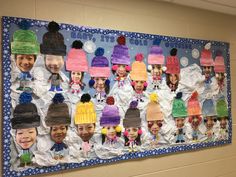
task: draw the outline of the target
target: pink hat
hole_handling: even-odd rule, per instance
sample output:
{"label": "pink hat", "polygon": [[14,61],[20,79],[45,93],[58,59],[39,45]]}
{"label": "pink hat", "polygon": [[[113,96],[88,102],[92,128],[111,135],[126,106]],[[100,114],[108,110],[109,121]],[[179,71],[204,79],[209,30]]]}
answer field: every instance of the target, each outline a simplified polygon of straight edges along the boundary
{"label": "pink hat", "polygon": [[215,58],[214,67],[214,71],[217,73],[224,73],[225,72],[225,68],[224,59],[222,56],[218,56]]}
{"label": "pink hat", "polygon": [[150,51],[148,57],[148,64],[151,65],[158,64],[162,64],[160,65],[164,64],[165,57],[164,57],[162,48],[159,46],[161,41],[162,40],[156,39],[153,41],[153,45],[150,49]]}
{"label": "pink hat", "polygon": [[89,72],[92,78],[93,77],[108,77],[110,76],[110,72],[109,63],[106,57],[102,56],[104,55],[104,49],[99,47],[95,52],[95,56],[92,60],[91,66],[89,70]]}
{"label": "pink hat", "polygon": [[83,43],[81,41],[77,40],[73,42],[72,47],[68,53],[67,59],[66,62],[66,70],[71,71],[76,71],[87,72],[88,70],[88,64],[86,54],[82,48],[83,47]]}
{"label": "pink hat", "polygon": [[170,55],[172,56],[168,56],[167,59],[166,66],[167,68],[166,73],[169,74],[179,74],[180,72],[180,66],[178,57],[176,56],[177,54],[177,50],[178,49],[174,48],[170,51]]}
{"label": "pink hat", "polygon": [[198,93],[196,90],[191,96],[189,100],[188,101],[188,106],[187,108],[189,117],[190,116],[199,115],[203,114],[201,112],[200,102],[199,104],[198,97]]}
{"label": "pink hat", "polygon": [[202,66],[214,66],[214,61],[213,60],[211,51],[208,49],[203,49],[201,53],[200,64]]}

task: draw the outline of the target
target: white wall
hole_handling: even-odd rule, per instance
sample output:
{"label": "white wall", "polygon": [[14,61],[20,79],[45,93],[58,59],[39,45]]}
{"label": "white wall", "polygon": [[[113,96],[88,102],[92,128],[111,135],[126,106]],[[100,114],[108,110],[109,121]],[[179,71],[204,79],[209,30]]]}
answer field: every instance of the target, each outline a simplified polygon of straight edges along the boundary
{"label": "white wall", "polygon": [[[121,0],[117,1],[111,0],[4,0],[0,0],[0,16],[11,16],[32,18],[51,21],[50,20],[72,24],[76,24],[95,27],[121,30],[148,33],[184,37],[188,37],[201,39],[218,40],[230,42],[231,68],[232,94],[232,109],[233,119],[235,119],[236,113],[236,81],[236,43],[236,16],[232,16],[180,6],[161,3],[154,0]],[[212,148],[198,151],[181,153],[158,157],[143,159],[125,161],[108,165],[103,165],[92,167],[45,175],[42,176],[61,177],[73,177],[77,176],[84,177],[156,177],[236,177],[236,146],[235,131],[233,131],[233,144],[222,147]],[[234,120],[233,130],[236,130],[236,125]]]}

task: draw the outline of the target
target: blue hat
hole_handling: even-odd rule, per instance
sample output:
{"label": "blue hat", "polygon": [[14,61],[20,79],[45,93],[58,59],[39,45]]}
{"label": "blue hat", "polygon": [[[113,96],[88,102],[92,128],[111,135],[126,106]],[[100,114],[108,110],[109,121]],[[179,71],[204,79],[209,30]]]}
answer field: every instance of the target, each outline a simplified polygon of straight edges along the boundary
{"label": "blue hat", "polygon": [[206,99],[203,103],[202,109],[202,113],[204,117],[209,116],[215,116],[217,115],[216,112],[215,106],[213,100],[211,99]]}

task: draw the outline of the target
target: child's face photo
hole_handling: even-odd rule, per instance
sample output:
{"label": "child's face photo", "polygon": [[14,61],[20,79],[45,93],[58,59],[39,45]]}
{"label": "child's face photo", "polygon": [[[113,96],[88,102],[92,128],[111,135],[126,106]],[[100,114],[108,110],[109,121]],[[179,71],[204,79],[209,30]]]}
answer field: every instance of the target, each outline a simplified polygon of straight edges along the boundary
{"label": "child's face photo", "polygon": [[135,140],[138,136],[138,132],[139,128],[134,127],[130,127],[125,130],[128,132],[127,138],[130,140]]}
{"label": "child's face photo", "polygon": [[117,71],[116,72],[119,77],[126,77],[127,73],[126,70],[125,66],[126,68],[126,65],[119,64],[118,67]]}
{"label": "child's face photo", "polygon": [[162,121],[148,121],[148,128],[151,134],[153,135],[157,135],[159,131],[162,126]]}
{"label": "child's face photo", "polygon": [[81,81],[82,77],[82,72],[80,72],[72,71],[71,73],[71,77],[72,81],[77,82]]}
{"label": "child's face photo", "polygon": [[96,89],[101,90],[105,89],[105,81],[108,79],[104,77],[96,77],[95,79],[94,77],[95,83],[95,85],[94,85]]}
{"label": "child's face photo", "polygon": [[193,129],[197,129],[201,122],[201,120],[198,120],[200,119],[196,116],[194,116],[191,124]]}
{"label": "child's face photo", "polygon": [[93,123],[90,123],[86,124],[78,124],[77,130],[78,132],[79,137],[85,142],[88,142],[92,137],[94,133],[95,129],[95,124]]}
{"label": "child's face photo", "polygon": [[32,68],[35,62],[35,57],[37,56],[33,55],[17,54],[16,57],[16,65],[20,70],[22,72],[29,72]]}
{"label": "child's face photo", "polygon": [[61,143],[65,138],[67,133],[67,126],[66,126],[62,124],[60,125],[52,126],[51,129],[50,133],[51,137],[52,140],[57,143]]}
{"label": "child's face photo", "polygon": [[136,92],[142,92],[144,89],[144,85],[145,81],[133,81],[135,82],[134,89]]}
{"label": "child's face photo", "polygon": [[207,116],[206,118],[206,122],[205,125],[206,123],[206,128],[211,129],[214,125],[214,118],[211,116]]}
{"label": "child's face photo", "polygon": [[212,66],[203,66],[203,73],[207,75],[209,75],[212,71]]}
{"label": "child's face photo", "polygon": [[61,69],[62,69],[64,65],[64,61],[63,56],[50,55],[46,55],[45,58],[45,64],[47,69],[52,73],[59,73]]}
{"label": "child's face photo", "polygon": [[219,75],[215,78],[219,81],[223,81],[225,78],[225,74],[223,73],[216,73]]}
{"label": "child's face photo", "polygon": [[107,135],[106,136],[111,139],[114,139],[116,136],[116,129],[115,131],[116,127],[117,126],[105,126],[107,127],[103,127],[107,129]]}
{"label": "child's face photo", "polygon": [[157,77],[162,75],[162,65],[156,64],[157,65],[152,65],[152,68],[151,73],[153,77]]}
{"label": "child's face photo", "polygon": [[226,128],[227,122],[227,118],[221,118],[220,121],[220,127],[224,129]]}
{"label": "child's face photo", "polygon": [[16,132],[16,141],[19,146],[23,149],[29,149],[36,141],[37,133],[36,128],[28,128],[24,129],[17,129]]}
{"label": "child's face photo", "polygon": [[169,77],[169,79],[172,84],[176,84],[178,80],[178,78],[177,74],[170,74]]}
{"label": "child's face photo", "polygon": [[176,118],[175,121],[177,129],[178,128],[182,128],[184,125],[184,123],[185,119],[183,118]]}

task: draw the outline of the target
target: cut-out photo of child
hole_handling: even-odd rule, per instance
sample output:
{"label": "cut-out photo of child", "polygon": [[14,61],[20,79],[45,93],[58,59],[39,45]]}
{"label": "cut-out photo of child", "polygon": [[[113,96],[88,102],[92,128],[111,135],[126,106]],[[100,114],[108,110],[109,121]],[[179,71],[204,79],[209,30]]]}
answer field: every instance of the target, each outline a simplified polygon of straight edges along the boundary
{"label": "cut-out photo of child", "polygon": [[32,91],[31,85],[32,85],[31,81],[33,80],[33,75],[32,77],[31,71],[33,67],[40,50],[38,40],[37,42],[37,37],[34,31],[28,29],[31,27],[29,22],[25,20],[22,20],[19,25],[20,29],[14,32],[13,36],[13,40],[11,44],[11,54],[14,54],[15,61],[16,67],[21,71],[15,81],[19,81],[19,87],[15,90],[26,91]]}
{"label": "cut-out photo of child", "polygon": [[19,103],[15,108],[13,112],[13,117],[11,120],[12,129],[16,130],[15,131],[15,137],[14,137],[16,144],[16,146],[19,152],[18,157],[20,161],[19,167],[23,167],[32,166],[33,164],[34,151],[36,150],[36,144],[38,132],[36,128],[40,126],[40,116],[38,115],[37,108],[35,104],[31,103],[32,98],[30,93],[24,92],[23,91],[20,95],[19,99]]}

